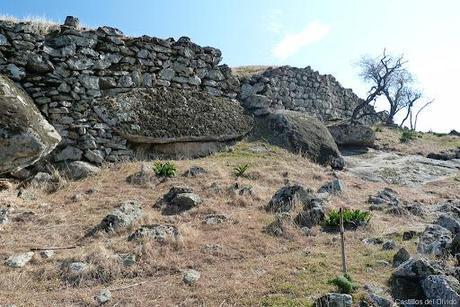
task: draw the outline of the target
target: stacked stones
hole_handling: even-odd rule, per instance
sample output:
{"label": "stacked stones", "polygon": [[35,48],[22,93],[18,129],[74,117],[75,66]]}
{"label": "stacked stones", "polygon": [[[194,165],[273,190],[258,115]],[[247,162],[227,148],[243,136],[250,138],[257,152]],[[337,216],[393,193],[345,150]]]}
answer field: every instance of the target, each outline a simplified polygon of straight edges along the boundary
{"label": "stacked stones", "polygon": [[[327,121],[335,119],[346,119],[350,118],[354,109],[362,100],[349,89],[343,88],[337,80],[331,75],[322,75],[308,67],[302,69],[288,66],[269,68],[261,74],[251,76],[246,80],[242,81],[241,91],[239,97],[246,108],[250,110],[257,116],[262,116],[274,110],[283,109],[305,112],[323,121]],[[374,113],[372,107],[365,111]]]}
{"label": "stacked stones", "polygon": [[218,65],[221,60],[221,51],[211,47],[201,47],[191,42],[189,38],[182,37],[176,41],[171,38],[165,40],[146,36],[135,38],[127,37],[117,29],[109,27],[101,27],[96,30],[81,29],[77,18],[68,17],[62,26],[54,25],[44,26],[31,23],[0,21],[0,72],[8,76],[25,89],[48,120],[58,131],[63,139],[53,158],[56,162],[68,160],[88,160],[94,163],[100,163],[105,160],[116,161],[133,158],[133,152],[128,147],[127,141],[114,133],[110,127],[101,120],[93,109],[95,97],[112,96],[132,89],[164,86],[185,89],[200,89],[214,96],[237,97],[240,85],[238,79],[231,75],[231,69],[225,65]]}

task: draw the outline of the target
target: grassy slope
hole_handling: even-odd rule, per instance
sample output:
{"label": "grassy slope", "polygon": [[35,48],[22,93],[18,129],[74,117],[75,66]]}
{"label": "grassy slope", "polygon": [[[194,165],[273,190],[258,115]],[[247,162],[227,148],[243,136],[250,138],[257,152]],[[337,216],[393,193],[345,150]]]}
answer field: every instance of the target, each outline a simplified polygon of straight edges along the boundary
{"label": "grassy slope", "polygon": [[382,149],[400,152],[404,154],[420,154],[425,156],[429,153],[434,152],[439,152],[443,150],[454,149],[460,147],[460,137],[445,134],[427,133],[419,133],[417,138],[407,143],[401,143],[400,138],[403,130],[379,125],[373,128],[376,131],[377,143]]}
{"label": "grassy slope", "polygon": [[[0,303],[14,303],[18,306],[65,306],[92,304],[94,295],[102,288],[115,288],[142,282],[139,286],[113,292],[112,304],[141,306],[192,305],[205,304],[209,306],[252,305],[279,306],[304,306],[312,303],[316,296],[335,289],[326,282],[340,272],[340,255],[338,235],[315,230],[317,236],[305,237],[296,229],[292,229],[289,238],[274,238],[262,232],[263,228],[273,220],[273,216],[262,209],[277,189],[284,185],[283,173],[288,172],[288,180],[316,189],[333,177],[332,172],[286,151],[259,143],[242,142],[232,151],[220,153],[203,159],[176,161],[180,174],[192,166],[202,166],[210,172],[198,178],[176,177],[168,181],[141,187],[127,184],[126,177],[140,169],[141,162],[127,163],[104,168],[99,175],[82,181],[69,183],[66,187],[53,194],[46,195],[37,190],[38,200],[24,201],[15,197],[15,191],[0,192],[2,203],[11,202],[16,208],[17,213],[32,211],[35,215],[23,221],[7,224],[0,232],[0,258],[5,259],[12,254],[26,251],[31,247],[66,246],[80,240],[86,231],[96,224],[122,200],[137,199],[142,202],[145,215],[133,228],[114,235],[100,235],[93,239],[82,241],[77,249],[58,251],[53,259],[44,260],[37,257],[23,269],[12,269],[0,265]],[[362,238],[387,235],[413,252],[415,248],[414,241],[402,241],[400,235],[403,230],[412,229],[423,230],[422,220],[414,217],[397,217],[375,212],[368,228],[346,233],[348,258],[350,273],[359,284],[373,283],[385,287],[392,268],[380,265],[378,260],[391,261],[394,251],[384,251],[377,247],[363,245]],[[152,205],[173,185],[190,185],[205,201],[199,208],[175,217],[164,217]],[[366,198],[385,186],[381,183],[369,183],[340,171],[339,176],[345,181],[346,189],[343,195],[333,197],[329,203],[329,208],[345,206],[367,210]],[[154,242],[136,243],[126,241],[127,235],[139,225],[153,222],[167,222],[176,224],[182,232],[183,240],[177,244],[160,245]],[[451,179],[442,182],[435,182],[418,189],[394,187],[405,199],[434,203],[441,197],[454,197],[460,193],[458,182]],[[60,263],[69,259],[84,260],[99,266],[92,278],[87,278],[77,287],[67,286],[61,278]],[[140,260],[130,269],[124,269],[110,257],[113,253],[135,252]],[[227,214],[238,222],[212,226],[202,224],[204,215],[214,212]],[[192,287],[183,284],[181,269],[194,268],[201,272],[201,280]],[[254,196],[235,195],[227,189],[237,181],[253,187]],[[250,163],[248,178],[235,178],[231,169],[242,163]],[[220,244],[224,249],[215,256],[202,251],[204,244]],[[71,201],[72,196],[93,187],[98,191],[83,200]],[[268,152],[256,153],[250,150],[255,147],[266,147]],[[222,189],[217,194],[209,187],[214,183]],[[363,294],[360,289],[354,296],[357,300]]]}

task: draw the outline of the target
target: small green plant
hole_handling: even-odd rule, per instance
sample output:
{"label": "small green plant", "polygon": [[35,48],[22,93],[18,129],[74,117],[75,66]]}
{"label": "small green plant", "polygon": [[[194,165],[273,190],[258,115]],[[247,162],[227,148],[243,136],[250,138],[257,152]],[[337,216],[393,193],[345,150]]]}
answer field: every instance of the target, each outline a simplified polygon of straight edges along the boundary
{"label": "small green plant", "polygon": [[[343,211],[343,222],[345,227],[356,227],[360,226],[365,225],[369,222],[371,217],[370,212],[366,211],[362,211],[358,209],[353,210],[346,208]],[[338,227],[340,224],[340,214],[338,210],[332,209],[328,214],[323,225],[331,227]]]}
{"label": "small green plant", "polygon": [[404,130],[401,135],[400,140],[401,143],[407,143],[412,140],[414,140],[417,136],[417,132],[413,130]]}
{"label": "small green plant", "polygon": [[383,131],[382,127],[378,126],[376,126],[374,130],[376,132],[382,132]]}
{"label": "small green plant", "polygon": [[248,164],[241,164],[243,165],[238,165],[238,166],[234,168],[235,175],[238,177],[244,176],[245,172],[248,170],[249,166]]}
{"label": "small green plant", "polygon": [[341,275],[335,278],[328,281],[329,284],[335,285],[340,293],[347,294],[351,294],[357,287],[357,285],[356,285],[348,274],[344,274],[346,275]]}
{"label": "small green plant", "polygon": [[173,163],[167,162],[164,163],[160,162],[156,162],[153,167],[153,169],[155,173],[157,176],[166,177],[172,177],[176,175],[176,171],[177,171],[176,167]]}

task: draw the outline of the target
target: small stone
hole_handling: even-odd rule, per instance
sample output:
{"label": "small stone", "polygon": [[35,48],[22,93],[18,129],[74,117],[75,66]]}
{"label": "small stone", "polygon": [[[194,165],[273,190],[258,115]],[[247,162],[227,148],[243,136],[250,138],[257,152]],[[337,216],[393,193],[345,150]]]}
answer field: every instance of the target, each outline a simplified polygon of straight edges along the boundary
{"label": "small stone", "polygon": [[133,200],[129,200],[122,203],[109,214],[103,218],[101,222],[94,228],[90,231],[90,235],[97,233],[99,231],[111,232],[116,231],[120,229],[126,228],[131,225],[136,221],[143,215],[143,211],[139,202]]}
{"label": "small stone", "polygon": [[81,160],[82,155],[83,151],[73,146],[67,146],[57,154],[55,156],[55,160],[56,162],[70,160],[76,161],[77,160]]}
{"label": "small stone", "polygon": [[215,225],[223,223],[228,219],[227,216],[226,216],[222,214],[209,214],[211,215],[207,215],[204,220],[204,223],[208,225]]}
{"label": "small stone", "polygon": [[5,263],[8,266],[12,268],[21,268],[25,266],[32,258],[34,256],[34,252],[28,252],[22,254],[14,255],[8,258]]}
{"label": "small stone", "polygon": [[321,297],[316,300],[315,306],[322,307],[352,307],[352,296],[348,294],[330,293],[327,294]]}
{"label": "small stone", "polygon": [[40,252],[41,257],[45,259],[49,259],[53,257],[55,253],[54,250],[45,250]]}
{"label": "small stone", "polygon": [[63,168],[63,172],[64,176],[71,180],[78,180],[83,179],[87,177],[96,175],[100,170],[99,168],[89,163],[82,161],[73,161],[73,162],[66,164]]}
{"label": "small stone", "polygon": [[318,193],[328,193],[336,195],[341,194],[344,189],[344,185],[342,181],[338,179],[334,179],[334,180],[327,183],[321,187],[319,188]]}
{"label": "small stone", "polygon": [[404,241],[410,240],[415,237],[415,235],[418,233],[415,231],[411,230],[409,231],[405,231],[404,230],[403,235],[402,237]]}
{"label": "small stone", "polygon": [[79,29],[80,27],[80,22],[78,18],[73,16],[67,16],[64,23],[65,26],[75,28],[75,29]]}
{"label": "small stone", "polygon": [[393,240],[389,240],[385,242],[384,241],[382,248],[384,250],[392,250],[396,248],[396,244]]}
{"label": "small stone", "polygon": [[393,267],[397,267],[406,261],[410,259],[410,255],[406,248],[400,248],[397,253],[393,256]]}
{"label": "small stone", "polygon": [[195,270],[188,270],[184,273],[183,278],[183,282],[188,285],[192,285],[196,283],[199,279],[201,275],[200,272],[199,272]]}
{"label": "small stone", "polygon": [[196,167],[191,167],[190,169],[185,172],[183,176],[188,177],[195,177],[204,174],[208,173],[207,172],[204,168],[194,166]]}
{"label": "small stone", "polygon": [[105,304],[106,303],[112,299],[112,295],[110,291],[111,290],[106,289],[102,289],[96,296],[95,298],[97,302],[97,303],[101,304]]}

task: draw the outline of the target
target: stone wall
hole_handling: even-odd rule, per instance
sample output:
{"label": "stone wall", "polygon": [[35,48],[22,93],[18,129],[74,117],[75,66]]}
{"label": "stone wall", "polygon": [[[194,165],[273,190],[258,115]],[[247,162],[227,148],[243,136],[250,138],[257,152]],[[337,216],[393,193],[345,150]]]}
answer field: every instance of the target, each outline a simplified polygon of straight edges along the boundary
{"label": "stone wall", "polygon": [[96,30],[90,29],[80,29],[75,19],[69,18],[63,26],[55,25],[45,29],[32,23],[16,23],[0,20],[0,72],[10,77],[28,93],[51,124],[59,131],[63,140],[54,155],[56,161],[86,159],[96,163],[105,160],[114,161],[131,158],[133,154],[125,139],[115,134],[111,128],[98,117],[93,108],[93,103],[100,97],[117,95],[135,88],[166,87],[203,90],[211,95],[235,98],[239,90],[239,80],[231,75],[231,70],[225,65],[220,65],[221,53],[217,48],[197,46],[186,37],[182,37],[176,41],[171,38],[166,40],[145,36],[135,38],[125,36],[117,29],[109,27],[101,27]]}
{"label": "stone wall", "polygon": [[[111,97],[115,97],[122,109],[132,101],[119,101],[125,92],[130,96],[134,89],[163,89],[167,92],[182,91],[186,101],[190,90],[228,101],[237,98],[256,116],[265,114],[271,110],[284,109],[306,112],[324,121],[336,118],[347,118],[360,100],[350,89],[344,89],[331,75],[321,75],[308,67],[304,69],[285,67],[269,69],[263,73],[244,80],[243,85],[227,65],[219,65],[222,58],[220,50],[210,47],[202,47],[192,42],[187,37],[163,39],[148,36],[136,37],[126,37],[120,30],[110,27],[91,29],[80,28],[77,19],[69,17],[63,25],[40,26],[35,23],[0,21],[0,73],[7,75],[28,93],[42,113],[61,135],[63,141],[51,155],[55,162],[70,160],[87,160],[94,163],[132,159],[135,155],[133,143],[117,132],[102,116],[99,107],[102,99],[109,101]],[[125,115],[116,113],[116,118]],[[201,109],[214,108],[210,105]],[[192,146],[202,147],[199,143]],[[203,99],[203,105],[209,100]],[[176,102],[168,101],[170,105]]]}
{"label": "stone wall", "polygon": [[[254,75],[242,81],[241,91],[239,97],[245,107],[250,110],[257,116],[264,115],[273,110],[285,109],[309,113],[323,121],[328,121],[338,119],[346,119],[350,118],[354,109],[362,100],[350,89],[345,88],[331,75],[322,75],[309,67],[303,68],[299,68],[287,66],[269,68],[261,74]],[[377,118],[377,114],[372,118],[366,118],[365,122],[374,122]],[[373,113],[373,108],[369,107],[364,111]]]}

